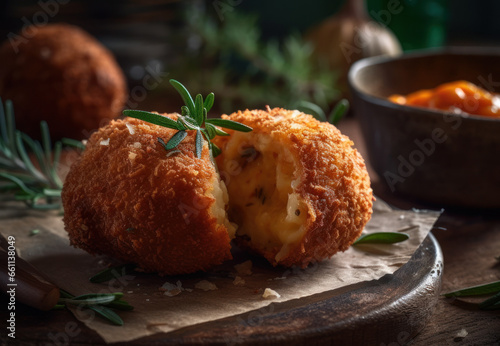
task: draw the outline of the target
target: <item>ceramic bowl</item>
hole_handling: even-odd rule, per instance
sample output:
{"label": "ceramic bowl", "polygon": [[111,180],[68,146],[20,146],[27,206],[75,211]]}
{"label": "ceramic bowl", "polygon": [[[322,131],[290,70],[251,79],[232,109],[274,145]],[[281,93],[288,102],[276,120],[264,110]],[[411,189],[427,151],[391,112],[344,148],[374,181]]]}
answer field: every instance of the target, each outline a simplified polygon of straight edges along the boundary
{"label": "ceramic bowl", "polygon": [[388,101],[387,97],[393,94],[405,94],[425,88],[433,88],[443,83],[458,80],[466,80],[492,92],[500,92],[500,49],[449,48],[407,54],[394,58],[377,57],[364,59],[355,63],[349,72],[349,82],[352,94],[353,109],[361,124],[371,165],[390,191],[442,206],[447,205],[478,208],[500,208],[500,118],[448,113],[440,111],[400,105]]}

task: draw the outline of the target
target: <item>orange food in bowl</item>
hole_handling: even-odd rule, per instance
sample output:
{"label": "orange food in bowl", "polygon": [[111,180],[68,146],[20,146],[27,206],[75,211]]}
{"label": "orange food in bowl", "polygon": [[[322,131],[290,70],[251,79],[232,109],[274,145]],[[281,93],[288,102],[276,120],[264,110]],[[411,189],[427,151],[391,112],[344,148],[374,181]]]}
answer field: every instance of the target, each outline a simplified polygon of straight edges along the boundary
{"label": "orange food in bowl", "polygon": [[461,80],[442,84],[433,89],[423,89],[409,94],[405,96],[397,94],[391,95],[388,99],[397,104],[435,109],[454,112],[462,112],[470,114],[500,117],[500,96],[489,92],[469,82]]}

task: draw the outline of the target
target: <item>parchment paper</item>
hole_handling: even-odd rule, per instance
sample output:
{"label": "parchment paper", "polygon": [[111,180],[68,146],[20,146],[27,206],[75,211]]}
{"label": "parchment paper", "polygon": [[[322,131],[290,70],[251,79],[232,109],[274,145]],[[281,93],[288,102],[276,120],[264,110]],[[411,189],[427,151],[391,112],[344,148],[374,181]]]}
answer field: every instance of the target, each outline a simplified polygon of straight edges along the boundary
{"label": "parchment paper", "polygon": [[[118,311],[125,323],[124,327],[114,326],[84,310],[73,309],[75,316],[89,327],[94,330],[108,343],[132,340],[159,332],[168,332],[181,328],[240,314],[269,306],[273,303],[280,303],[329,291],[334,295],[341,288],[348,289],[350,285],[378,279],[387,274],[393,273],[407,262],[429,232],[440,213],[435,211],[402,211],[390,209],[385,203],[377,201],[374,206],[374,213],[364,232],[397,231],[409,234],[410,240],[398,244],[386,245],[359,245],[336,255],[331,259],[304,269],[274,268],[259,258],[235,251],[235,259],[209,272],[175,277],[161,277],[152,274],[136,273],[101,284],[91,284],[87,279],[106,267],[111,261],[105,257],[94,257],[70,246],[59,215],[30,211],[0,211],[0,229],[4,236],[14,235],[20,256],[32,263],[58,286],[76,295],[94,292],[124,292],[124,299],[136,308],[132,311]],[[233,265],[252,260],[252,275],[245,275],[237,272]],[[196,287],[203,279],[215,285],[218,289],[208,291]],[[266,287],[276,291],[281,297],[264,299],[262,295]],[[176,290],[164,291],[161,286],[169,288],[176,286],[181,288],[179,294],[171,297],[165,294],[174,294]],[[34,228],[40,231],[36,236],[29,235]]]}

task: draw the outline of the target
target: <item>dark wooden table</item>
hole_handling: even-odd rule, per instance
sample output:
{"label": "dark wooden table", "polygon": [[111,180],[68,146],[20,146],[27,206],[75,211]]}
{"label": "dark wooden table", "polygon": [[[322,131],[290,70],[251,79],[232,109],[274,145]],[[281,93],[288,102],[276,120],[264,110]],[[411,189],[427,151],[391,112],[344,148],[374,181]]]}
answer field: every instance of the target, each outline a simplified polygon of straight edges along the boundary
{"label": "dark wooden table", "polygon": [[[500,211],[469,210],[445,208],[443,215],[439,219],[433,232],[439,243],[443,252],[444,260],[444,269],[442,285],[442,292],[447,292],[466,287],[500,280],[500,262],[494,258],[500,256]],[[413,346],[442,345],[500,345],[500,311],[483,311],[478,309],[476,304],[478,300],[470,299],[455,300],[441,297],[430,321],[418,335],[408,343]],[[347,118],[339,126],[340,130],[350,137],[367,162],[375,194],[394,206],[406,209],[414,207],[436,209],[440,206],[430,205],[402,196],[397,196],[388,191],[370,167],[366,150],[358,124],[354,118]],[[458,337],[459,333],[463,330],[468,334],[464,337]],[[400,345],[396,340],[391,346]]]}

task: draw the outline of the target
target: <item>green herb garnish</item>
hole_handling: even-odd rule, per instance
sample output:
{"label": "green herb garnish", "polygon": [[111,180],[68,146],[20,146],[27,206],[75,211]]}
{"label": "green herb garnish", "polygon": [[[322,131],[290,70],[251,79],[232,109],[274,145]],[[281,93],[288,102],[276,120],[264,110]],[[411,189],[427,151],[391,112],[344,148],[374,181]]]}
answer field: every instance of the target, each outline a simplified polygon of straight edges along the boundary
{"label": "green herb garnish", "polygon": [[491,283],[475,286],[470,287],[451,292],[444,294],[445,297],[457,297],[476,296],[490,294],[495,293],[495,295],[487,299],[479,304],[478,307],[483,310],[500,310],[500,281],[496,281]]}
{"label": "green herb garnish", "polygon": [[136,264],[125,264],[117,266],[108,268],[96,274],[89,279],[90,282],[95,283],[100,283],[108,281],[112,279],[121,277],[133,272],[136,267]]}
{"label": "green herb garnish", "polygon": [[[62,186],[62,182],[57,173],[57,169],[63,145],[83,145],[78,141],[67,139],[55,142],[52,154],[52,144],[48,127],[45,121],[41,121],[41,132],[42,138],[41,142],[34,140],[26,134],[16,129],[13,106],[10,100],[5,101],[5,108],[0,98],[0,192],[12,193],[16,200],[24,201],[29,207],[40,209],[57,209],[61,207],[60,198]],[[33,160],[28,154],[32,154]]]}
{"label": "green herb garnish", "polygon": [[329,116],[327,116],[321,107],[314,103],[307,101],[299,101],[297,105],[298,109],[305,112],[310,113],[317,119],[321,121],[329,122],[335,125],[346,115],[349,109],[350,105],[348,99],[341,99],[335,106]]}
{"label": "green herb garnish", "polygon": [[372,244],[392,244],[401,242],[409,239],[409,235],[404,233],[392,232],[378,232],[376,233],[366,234],[359,237],[353,244],[354,245],[371,243]]}
{"label": "green herb garnish", "polygon": [[187,89],[182,84],[171,78],[170,83],[179,93],[184,101],[185,105],[181,107],[181,114],[176,121],[167,117],[157,114],[145,111],[135,110],[124,110],[123,115],[139,119],[154,124],[173,129],[178,130],[167,142],[160,138],[157,139],[167,151],[174,149],[182,142],[187,135],[187,131],[196,131],[195,148],[195,156],[200,159],[204,140],[208,142],[211,157],[215,157],[220,154],[220,150],[211,140],[217,136],[228,136],[226,132],[216,127],[217,126],[242,132],[247,132],[252,131],[252,128],[237,122],[231,120],[221,119],[208,119],[207,114],[213,106],[214,100],[214,93],[209,94],[204,101],[201,93],[196,96],[194,101]]}
{"label": "green herb garnish", "polygon": [[500,281],[490,283],[466,288],[451,292],[444,294],[445,297],[451,297],[472,296],[481,295],[495,293],[500,292]]}
{"label": "green herb garnish", "polygon": [[34,236],[40,233],[40,230],[36,229],[34,229],[30,231],[29,236],[31,236],[29,237]]}
{"label": "green herb garnish", "polygon": [[129,305],[126,301],[122,300],[123,294],[121,292],[106,294],[86,294],[78,296],[75,296],[68,292],[62,289],[60,290],[61,296],[56,306],[52,309],[58,310],[63,308],[68,305],[77,306],[90,309],[94,311],[102,317],[113,324],[121,326],[124,324],[123,320],[110,308],[126,311],[133,310],[133,306]]}

